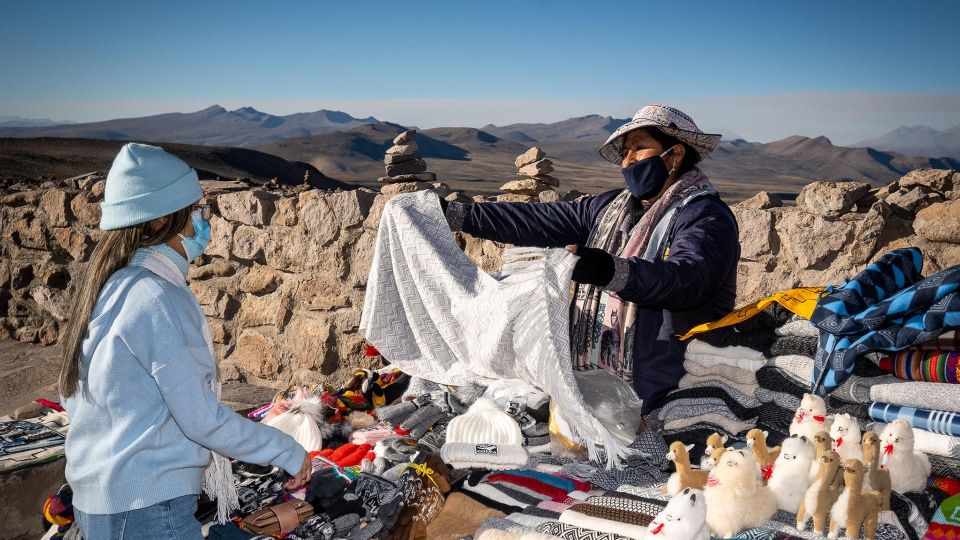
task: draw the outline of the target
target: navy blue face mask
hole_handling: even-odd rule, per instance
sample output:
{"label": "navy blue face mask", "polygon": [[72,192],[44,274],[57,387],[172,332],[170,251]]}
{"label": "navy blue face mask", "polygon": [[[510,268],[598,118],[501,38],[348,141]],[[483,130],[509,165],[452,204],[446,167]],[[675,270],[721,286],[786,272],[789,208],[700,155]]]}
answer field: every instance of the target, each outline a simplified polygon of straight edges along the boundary
{"label": "navy blue face mask", "polygon": [[660,192],[670,174],[663,158],[675,148],[671,147],[659,155],[640,160],[621,170],[627,188],[634,197],[642,200],[646,200]]}

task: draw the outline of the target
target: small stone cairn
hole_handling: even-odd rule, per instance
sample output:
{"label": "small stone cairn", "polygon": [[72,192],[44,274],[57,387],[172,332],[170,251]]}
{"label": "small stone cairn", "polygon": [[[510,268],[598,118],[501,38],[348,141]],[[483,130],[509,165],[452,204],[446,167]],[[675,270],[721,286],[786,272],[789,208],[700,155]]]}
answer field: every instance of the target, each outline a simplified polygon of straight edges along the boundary
{"label": "small stone cairn", "polygon": [[522,178],[508,182],[500,188],[507,193],[497,196],[497,201],[511,201],[530,202],[539,200],[541,202],[555,202],[562,199],[555,188],[559,187],[559,180],[555,177],[550,175],[554,170],[553,163],[539,147],[532,147],[516,158],[515,165],[518,169],[518,173]]}
{"label": "small stone cairn", "polygon": [[427,171],[427,164],[417,153],[418,148],[415,139],[417,133],[416,130],[407,130],[397,136],[393,141],[394,145],[387,150],[384,160],[386,175],[377,179],[381,184],[392,184],[412,182],[436,182],[436,174]]}

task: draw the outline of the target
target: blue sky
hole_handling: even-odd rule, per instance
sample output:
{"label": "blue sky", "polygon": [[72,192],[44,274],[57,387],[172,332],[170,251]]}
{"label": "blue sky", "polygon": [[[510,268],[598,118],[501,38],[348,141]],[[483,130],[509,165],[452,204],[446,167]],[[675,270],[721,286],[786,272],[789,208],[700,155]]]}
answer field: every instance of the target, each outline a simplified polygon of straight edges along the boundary
{"label": "blue sky", "polygon": [[231,108],[247,105],[276,114],[330,108],[424,127],[556,120],[589,113],[629,116],[642,104],[658,101],[684,107],[704,128],[728,130],[755,140],[770,140],[792,134],[826,135],[843,144],[876,135],[901,125],[926,124],[941,129],[960,123],[960,29],[960,2],[821,2],[584,2],[519,1],[443,2],[290,1],[32,2],[0,0],[0,114],[84,121],[176,111],[194,111],[215,103]]}

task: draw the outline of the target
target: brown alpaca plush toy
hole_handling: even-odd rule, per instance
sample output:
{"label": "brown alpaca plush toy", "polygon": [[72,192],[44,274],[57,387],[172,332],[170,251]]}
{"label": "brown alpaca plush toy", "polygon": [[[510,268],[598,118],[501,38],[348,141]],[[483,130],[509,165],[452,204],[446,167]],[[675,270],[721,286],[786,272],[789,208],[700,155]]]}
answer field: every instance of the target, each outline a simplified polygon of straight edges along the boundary
{"label": "brown alpaca plush toy", "polygon": [[818,534],[824,534],[831,508],[839,497],[843,479],[838,456],[831,451],[827,451],[820,458],[814,461],[819,465],[817,476],[806,492],[801,502],[797,515],[797,529],[801,531],[805,529],[808,519],[813,517],[813,531]]}
{"label": "brown alpaca plush toy", "polygon": [[811,466],[809,478],[812,483],[816,478],[820,467],[820,458],[827,453],[832,453],[833,440],[826,431],[822,431],[815,434],[812,442],[816,451],[816,456]]}
{"label": "brown alpaca plush toy", "polygon": [[858,459],[847,459],[842,466],[843,477],[846,488],[832,507],[830,514],[830,527],[828,538],[834,539],[838,537],[840,528],[845,528],[845,536],[849,538],[859,538],[862,524],[866,540],[874,540],[880,506],[880,493],[875,491],[863,491],[862,487],[866,468]]}
{"label": "brown alpaca plush toy", "polygon": [[719,448],[723,448],[724,444],[727,442],[728,438],[727,434],[713,433],[707,438],[704,455],[701,459],[701,468],[705,469],[709,468],[708,461],[716,450]]}
{"label": "brown alpaca plush toy", "polygon": [[682,442],[678,441],[674,441],[670,446],[670,452],[666,455],[666,459],[673,461],[676,467],[677,472],[671,474],[666,484],[665,489],[666,494],[673,496],[679,493],[684,489],[689,487],[698,490],[702,490],[706,484],[708,475],[708,471],[697,469],[692,469],[690,465],[689,455],[689,451],[695,445],[684,446]]}
{"label": "brown alpaca plush toy", "polygon": [[764,483],[769,479],[773,469],[773,465],[781,450],[779,446],[769,449],[766,444],[766,440],[768,432],[758,429],[752,429],[747,433],[746,440],[747,444],[756,458],[761,468],[761,472]]}
{"label": "brown alpaca plush toy", "polygon": [[[723,454],[727,450],[725,447],[721,446],[714,449],[710,456],[705,461],[702,469],[709,471],[716,467],[720,460]],[[708,482],[709,485],[709,479]]]}
{"label": "brown alpaca plush toy", "polygon": [[864,459],[864,465],[867,469],[867,478],[872,489],[880,494],[881,510],[890,510],[891,485],[890,472],[880,467],[880,438],[875,432],[869,431],[863,434],[862,440],[862,444]]}

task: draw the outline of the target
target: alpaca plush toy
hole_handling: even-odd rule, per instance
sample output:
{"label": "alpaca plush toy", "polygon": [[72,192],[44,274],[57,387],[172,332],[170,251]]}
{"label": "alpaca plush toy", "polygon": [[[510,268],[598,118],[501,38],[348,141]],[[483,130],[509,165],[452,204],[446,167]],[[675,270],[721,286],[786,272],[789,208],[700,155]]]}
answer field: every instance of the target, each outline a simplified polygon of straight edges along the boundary
{"label": "alpaca plush toy", "polygon": [[717,536],[728,539],[742,530],[764,524],[777,512],[777,502],[769,488],[763,484],[759,466],[753,454],[743,449],[727,449],[711,473],[711,481],[704,491],[706,502],[706,520],[712,532]]}
{"label": "alpaca plush toy", "polygon": [[[702,467],[704,470],[711,471],[716,465],[719,461],[721,456],[727,449],[721,446],[714,449],[710,457],[706,459],[704,468]],[[709,478],[708,481],[709,484]]]}
{"label": "alpaca plush toy", "polygon": [[781,451],[775,462],[772,473],[767,483],[776,498],[778,507],[791,513],[797,514],[801,502],[811,482],[808,475],[811,466],[815,458],[815,450],[812,444],[803,436],[795,435],[783,440]]}
{"label": "alpaca plush toy", "polygon": [[830,514],[830,527],[828,538],[834,539],[838,537],[840,528],[845,528],[845,536],[849,538],[859,538],[862,524],[867,540],[874,540],[880,506],[880,494],[875,491],[862,491],[862,486],[866,469],[858,459],[850,459],[843,462],[843,477],[846,487],[832,507]]}
{"label": "alpaca plush toy", "polygon": [[713,433],[707,438],[704,455],[701,459],[701,469],[708,469],[709,467],[707,463],[716,448],[722,448],[729,438],[726,434]]}
{"label": "alpaca plush toy", "polygon": [[748,432],[746,438],[747,445],[751,450],[756,458],[761,468],[762,477],[764,481],[768,480],[773,469],[773,465],[780,452],[780,447],[769,449],[766,445],[766,439],[769,432],[758,429],[753,429]]}
{"label": "alpaca plush toy", "polygon": [[899,419],[890,423],[885,427],[880,435],[882,449],[881,468],[890,471],[891,486],[893,490],[902,493],[910,491],[923,490],[931,471],[929,460],[924,453],[914,453],[914,438],[911,426],[904,420]]}
{"label": "alpaca plush toy", "polygon": [[891,484],[890,471],[880,467],[880,438],[874,431],[869,431],[863,434],[862,441],[862,445],[864,457],[864,466],[868,469],[864,479],[865,491],[867,485],[871,486],[871,489],[880,493],[881,510],[890,510]]}
{"label": "alpaca plush toy", "polygon": [[833,449],[840,457],[842,461],[852,459],[863,460],[863,451],[861,445],[861,431],[858,422],[847,413],[835,415],[833,418],[833,423],[830,429],[830,435],[833,440]]}
{"label": "alpaca plush toy", "polygon": [[681,492],[684,488],[703,489],[706,483],[708,474],[706,470],[692,469],[690,465],[689,455],[689,451],[695,445],[684,446],[682,442],[678,441],[674,441],[670,446],[670,452],[666,455],[666,459],[674,462],[677,472],[670,475],[664,489],[667,494],[673,496]]}
{"label": "alpaca plush toy", "polygon": [[840,469],[840,462],[838,457],[833,451],[826,451],[817,461],[819,467],[817,476],[804,495],[797,513],[797,529],[803,532],[809,519],[813,517],[813,531],[817,534],[824,534],[831,508],[839,496],[843,480]]}
{"label": "alpaca plush toy", "polygon": [[813,482],[816,478],[819,472],[820,466],[820,458],[827,453],[832,453],[833,442],[827,431],[821,431],[816,434],[812,440],[816,453],[815,459],[811,466],[809,476],[810,482]]}
{"label": "alpaca plush toy", "polygon": [[667,505],[650,523],[642,539],[647,540],[710,540],[710,535],[706,520],[706,505],[703,492],[689,488],[685,488],[681,493],[671,498]]}
{"label": "alpaca plush toy", "polygon": [[811,394],[805,393],[801,399],[801,403],[789,428],[789,435],[801,435],[805,436],[809,439],[813,439],[817,432],[824,431],[830,432],[830,421],[826,415],[826,406],[824,401],[821,397]]}

